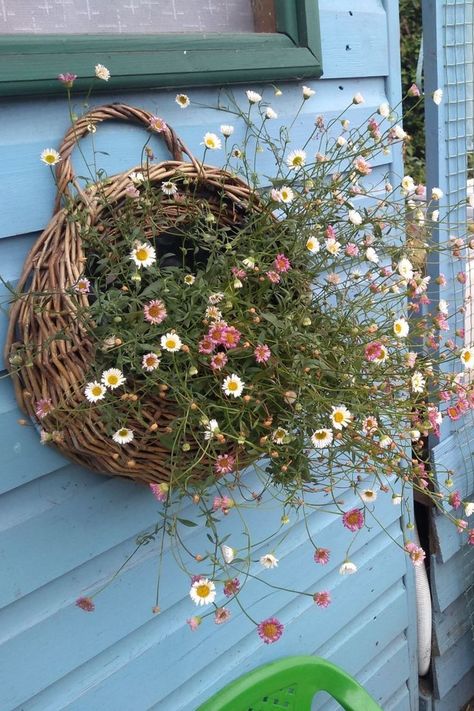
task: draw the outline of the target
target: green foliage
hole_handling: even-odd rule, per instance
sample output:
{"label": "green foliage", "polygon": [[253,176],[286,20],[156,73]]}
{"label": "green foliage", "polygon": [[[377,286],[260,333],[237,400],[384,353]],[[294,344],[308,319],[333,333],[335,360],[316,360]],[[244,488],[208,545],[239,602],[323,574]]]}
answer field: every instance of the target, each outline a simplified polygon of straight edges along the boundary
{"label": "green foliage", "polygon": [[[416,71],[422,35],[422,21],[421,0],[400,0],[401,65],[401,75],[403,92],[406,93],[407,89],[415,82]],[[404,128],[411,138],[405,145],[404,157],[405,165],[405,173],[411,175],[417,183],[425,183],[425,145],[424,110],[423,103],[416,98],[410,97],[405,97],[403,102]]]}

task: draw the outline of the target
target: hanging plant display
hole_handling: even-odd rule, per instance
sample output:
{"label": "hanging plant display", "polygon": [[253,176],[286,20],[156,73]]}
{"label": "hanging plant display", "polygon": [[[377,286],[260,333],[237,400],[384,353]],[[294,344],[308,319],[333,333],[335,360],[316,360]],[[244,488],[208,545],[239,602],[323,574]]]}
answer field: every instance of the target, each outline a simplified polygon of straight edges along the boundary
{"label": "hanging plant display", "polygon": [[[443,194],[434,189],[427,211],[409,199],[408,220],[417,226],[417,239],[402,243],[407,207],[387,177],[372,169],[379,156],[407,138],[385,103],[361,128],[352,130],[343,114],[327,124],[318,116],[309,136],[296,147],[291,144],[291,130],[276,125],[277,113],[255,91],[247,91],[247,108],[241,109],[231,95],[221,109],[238,121],[239,142],[234,142],[234,124],[221,124],[220,133],[204,133],[202,159],[195,158],[162,118],[122,103],[94,108],[74,122],[59,151],[45,150],[42,161],[56,166],[57,212],[29,255],[13,303],[6,351],[20,404],[41,430],[41,438],[89,469],[149,483],[156,498],[165,504],[161,525],[140,537],[140,546],[162,532],[176,535],[181,521],[173,511],[174,502],[191,501],[211,531],[212,551],[199,558],[206,570],[190,580],[190,598],[199,606],[213,605],[222,623],[230,612],[214,603],[219,584],[229,599],[238,596],[242,578],[257,564],[269,570],[279,563],[274,549],[254,561],[251,541],[245,550],[231,547],[219,533],[218,522],[235,508],[261,505],[267,496],[280,504],[282,527],[293,511],[303,512],[322,505],[340,516],[344,529],[357,534],[380,494],[404,503],[406,486],[424,491],[438,507],[459,504],[448,480],[443,490],[425,458],[424,437],[438,434],[443,416],[471,409],[474,399],[470,383],[445,366],[449,361],[469,370],[474,363],[474,347],[443,337],[454,315],[446,302],[431,306],[423,260],[432,249],[452,249],[429,244],[432,209]],[[157,163],[148,138],[139,165],[114,177],[93,171],[86,185],[73,175],[71,151],[106,119],[136,122],[163,140],[173,159]],[[284,629],[278,620],[270,618],[257,625],[264,642],[277,641]],[[408,537],[404,544],[415,565],[422,563],[425,552]],[[400,186],[404,196],[420,195],[423,189],[405,175]],[[272,177],[258,179],[260,154],[274,165]],[[330,550],[314,544],[314,561],[326,564]],[[226,156],[218,169],[207,164],[209,154]],[[244,470],[251,464],[259,484],[248,485]],[[317,606],[329,605],[329,592],[314,593]],[[341,574],[356,571],[348,556],[341,563]],[[468,527],[467,522],[448,513],[460,531]],[[315,92],[304,86],[300,109]],[[357,498],[347,507],[341,494],[348,491]],[[463,245],[459,237],[453,259],[460,259]],[[81,598],[80,607],[94,609],[90,598]],[[186,109],[190,99],[178,94],[177,102]],[[196,627],[202,618],[192,617],[189,625]],[[358,93],[352,105],[364,103]]]}

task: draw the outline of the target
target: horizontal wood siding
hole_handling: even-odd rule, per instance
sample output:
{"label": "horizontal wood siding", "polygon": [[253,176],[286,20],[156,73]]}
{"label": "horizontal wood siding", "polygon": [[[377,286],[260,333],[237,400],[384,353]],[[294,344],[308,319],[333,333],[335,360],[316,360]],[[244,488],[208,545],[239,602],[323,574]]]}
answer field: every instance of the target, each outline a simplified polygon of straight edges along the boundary
{"label": "horizontal wood siding", "polygon": [[[337,570],[351,536],[332,515],[317,513],[308,518],[312,534],[333,552],[328,566],[315,566],[303,522],[295,517],[280,552],[278,571],[254,570],[257,575],[309,591],[330,590],[334,602],[324,611],[310,600],[269,589],[257,582],[245,593],[245,606],[256,619],[276,613],[287,627],[281,644],[264,646],[245,617],[234,606],[232,618],[222,630],[208,620],[193,634],[184,621],[195,612],[186,592],[190,582],[176,566],[170,550],[166,547],[161,615],[152,615],[158,551],[154,544],[144,548],[97,599],[97,612],[88,615],[74,607],[77,596],[94,592],[109,580],[133,549],[135,536],[156,521],[158,505],[143,486],[95,475],[67,461],[50,448],[41,446],[34,427],[17,424],[21,417],[8,380],[0,380],[0,570],[0,708],[4,711],[54,711],[66,708],[70,711],[190,711],[227,682],[262,663],[290,654],[322,654],[357,676],[386,711],[416,711],[416,686],[413,577],[405,555],[376,524],[358,536],[350,556],[359,567],[357,576],[341,577]],[[350,110],[351,125],[359,125],[382,101],[399,102],[398,31],[396,2],[320,0],[325,79],[310,83],[318,94],[306,104],[294,127],[294,148],[309,133],[317,114],[334,118],[358,91],[367,102]],[[47,168],[38,161],[42,148],[57,146],[69,122],[64,102],[54,98],[26,99],[0,103],[2,209],[0,213],[0,273],[13,284],[18,280],[25,255],[49,219],[55,194]],[[92,102],[124,101],[156,111],[175,127],[191,150],[200,156],[203,133],[218,130],[223,116],[199,106],[216,103],[215,90],[189,90],[193,105],[184,112],[175,105],[173,91],[113,94],[113,78],[109,94]],[[105,168],[110,174],[134,166],[143,143],[144,131],[131,126],[103,126],[96,135]],[[387,496],[378,496],[376,514],[390,535],[401,545],[400,511]],[[286,123],[301,95],[300,85],[282,84],[283,96],[273,98],[272,89],[266,88],[281,123]],[[386,155],[374,171],[378,180],[387,172],[402,173],[399,155]],[[277,523],[277,511],[263,510],[248,517],[253,528]],[[204,530],[189,530],[186,537],[196,547],[205,547]],[[233,537],[239,537],[240,525],[231,512],[226,522]],[[6,316],[0,312],[0,342],[5,336]],[[271,172],[271,165],[261,163],[262,174]],[[349,507],[353,496],[347,492],[342,498]],[[333,708],[321,698],[324,709]]]}

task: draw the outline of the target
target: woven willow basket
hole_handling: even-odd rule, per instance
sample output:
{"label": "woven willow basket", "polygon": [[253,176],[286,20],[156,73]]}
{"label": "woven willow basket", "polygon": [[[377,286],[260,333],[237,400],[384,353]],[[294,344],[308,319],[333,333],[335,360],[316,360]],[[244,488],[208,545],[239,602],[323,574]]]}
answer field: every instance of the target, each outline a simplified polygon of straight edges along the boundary
{"label": "woven willow basket", "polygon": [[[98,193],[106,194],[107,202],[117,208],[125,201],[130,172],[143,169],[140,165],[106,180],[98,191],[97,185],[81,189],[73,170],[70,156],[79,139],[88,134],[93,126],[107,120],[117,120],[137,123],[149,129],[152,115],[144,110],[120,104],[97,107],[79,119],[66,134],[60,149],[61,159],[56,168],[58,191],[55,214],[27,258],[18,287],[19,296],[12,306],[5,350],[20,407],[50,435],[60,451],[69,458],[97,472],[123,476],[146,482],[166,482],[170,480],[171,468],[170,452],[160,441],[159,434],[175,419],[176,405],[160,391],[143,403],[142,422],[129,421],[128,426],[136,431],[135,440],[124,448],[112,441],[110,434],[96,409],[86,405],[83,390],[95,353],[95,343],[76,317],[77,300],[81,308],[88,307],[88,296],[83,294],[71,299],[70,289],[83,274],[87,259],[77,223],[67,219],[73,209],[86,210],[88,225],[100,228],[104,204]],[[258,200],[247,184],[223,170],[197,162],[169,126],[161,135],[174,160],[151,164],[147,173],[150,189],[178,175],[193,186],[192,197],[213,214],[220,226],[240,226],[251,211],[259,210]],[[39,421],[34,411],[40,399],[50,399],[59,412],[73,412],[75,417],[60,417],[53,411]],[[188,206],[170,198],[166,213],[166,230]],[[210,474],[209,463],[205,462],[193,477],[204,478]],[[71,196],[73,191],[75,196],[68,206],[61,207],[63,195]],[[143,424],[158,423],[158,431],[149,432]],[[58,332],[66,332],[67,340],[55,338]],[[127,390],[133,392],[133,384],[127,380]],[[189,451],[189,462],[193,462],[194,452]]]}

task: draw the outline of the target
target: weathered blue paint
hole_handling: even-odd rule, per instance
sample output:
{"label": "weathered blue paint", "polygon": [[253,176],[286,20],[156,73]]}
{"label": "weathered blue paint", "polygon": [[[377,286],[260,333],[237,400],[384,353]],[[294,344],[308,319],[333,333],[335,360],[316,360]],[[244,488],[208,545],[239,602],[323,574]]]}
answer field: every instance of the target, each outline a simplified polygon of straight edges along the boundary
{"label": "weathered blue paint", "polygon": [[[377,525],[359,535],[350,556],[360,568],[357,577],[340,577],[337,569],[351,536],[328,514],[313,514],[307,522],[318,543],[332,549],[331,563],[324,567],[314,565],[303,522],[295,519],[279,554],[280,564],[274,580],[285,579],[308,591],[331,589],[333,604],[322,611],[310,601],[255,585],[246,594],[245,605],[255,618],[277,613],[287,628],[280,645],[263,646],[246,618],[236,610],[224,630],[208,621],[193,635],[184,622],[194,611],[187,595],[188,579],[177,569],[166,546],[161,615],[151,615],[158,546],[147,546],[97,599],[97,611],[89,616],[73,606],[77,596],[99,590],[130,554],[136,535],[155,521],[158,506],[143,487],[86,472],[39,443],[35,429],[17,424],[20,417],[8,381],[0,381],[0,564],[3,584],[0,590],[0,708],[8,710],[135,711],[189,711],[230,680],[257,665],[287,654],[318,653],[332,660],[362,681],[386,711],[417,710],[416,650],[412,570],[403,554]],[[294,145],[309,131],[316,115],[335,116],[359,90],[367,102],[350,110],[351,123],[357,126],[384,100],[396,106],[400,99],[397,2],[376,0],[320,0],[325,78],[313,84],[318,95],[306,104],[295,126]],[[0,215],[0,261],[2,273],[14,283],[18,279],[26,252],[50,217],[54,193],[47,169],[38,162],[39,153],[45,146],[57,146],[69,122],[64,103],[56,99],[25,100],[3,103],[0,113],[2,204]],[[122,100],[159,112],[176,128],[190,149],[199,155],[203,132],[218,129],[223,117],[206,108],[179,110],[170,91],[108,96],[104,100]],[[96,133],[102,150],[111,152],[102,165],[111,173],[136,165],[144,134],[138,128],[105,126]],[[391,536],[403,544],[398,511],[388,497],[379,497],[376,514]],[[301,95],[299,85],[282,85],[283,96],[272,101],[284,124]],[[390,170],[393,182],[403,173],[399,154],[382,157],[376,170],[378,179]],[[251,517],[251,525],[278,524],[278,511],[264,510]],[[191,99],[198,104],[214,104],[217,95],[214,90],[192,90]],[[204,531],[189,530],[187,537],[197,548],[204,545]],[[232,535],[238,538],[240,526],[230,515],[226,522]],[[0,340],[4,338],[5,316],[0,314]],[[352,494],[340,496],[350,507]]]}
{"label": "weathered blue paint", "polygon": [[[456,222],[465,223],[466,217],[465,207],[453,208],[466,198],[468,130],[465,101],[466,82],[473,81],[464,46],[473,40],[466,35],[465,3],[455,3],[450,0],[423,0],[425,94],[428,98],[436,88],[444,88],[443,102],[438,106],[428,99],[425,104],[426,130],[427,182],[428,194],[433,186],[439,186],[445,194],[440,211],[452,209],[452,227],[450,232],[439,230],[436,236],[443,241],[456,229]],[[466,550],[456,529],[434,510],[431,516],[434,554],[431,558],[430,579],[433,602],[433,618],[434,640],[432,663],[432,711],[459,710],[474,694],[474,649],[472,643],[472,631],[465,597],[466,571],[474,565],[474,552]],[[459,490],[463,498],[472,500],[474,492],[473,457],[474,445],[474,420],[469,416],[464,423],[452,423],[447,417],[442,427],[440,442],[432,442],[432,457],[435,473],[443,484],[448,470],[453,472],[454,488]],[[463,286],[456,281],[456,272],[464,268],[460,261],[454,268],[446,253],[429,261],[432,277],[441,272],[447,275],[450,284],[443,289],[433,281],[430,287],[430,296],[435,304],[441,297],[450,303],[452,313],[464,303]],[[452,511],[453,517],[460,517],[462,513]],[[458,315],[457,327],[463,326]]]}

